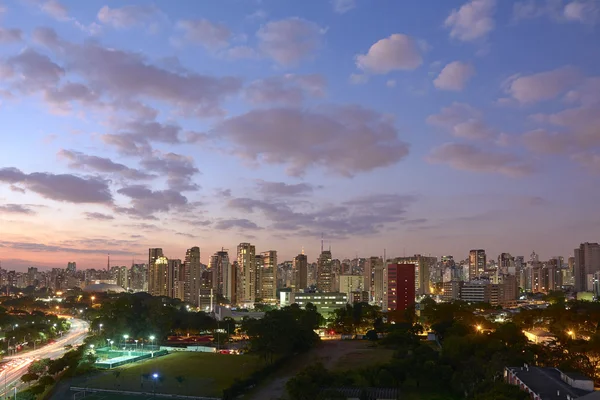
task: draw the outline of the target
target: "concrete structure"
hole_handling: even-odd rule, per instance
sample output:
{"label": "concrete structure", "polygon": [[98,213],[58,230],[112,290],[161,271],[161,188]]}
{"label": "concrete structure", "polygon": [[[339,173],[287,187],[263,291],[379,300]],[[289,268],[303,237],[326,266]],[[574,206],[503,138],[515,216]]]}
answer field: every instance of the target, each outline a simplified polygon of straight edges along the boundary
{"label": "concrete structure", "polygon": [[549,332],[545,330],[541,329],[534,329],[525,331],[523,331],[524,335],[526,336],[528,340],[536,344],[548,344],[556,340],[556,336]]}
{"label": "concrete structure", "polygon": [[213,287],[215,294],[223,297],[231,301],[233,290],[233,282],[228,252],[223,249],[215,253],[211,258],[209,262],[209,268],[213,274]]}
{"label": "concrete structure", "polygon": [[590,243],[586,242],[581,244],[578,249],[574,249],[574,269],[575,283],[574,290],[578,292],[588,291],[592,291],[593,287],[589,287],[587,275],[592,275],[600,270],[600,245],[597,243]]}
{"label": "concrete structure", "polygon": [[430,294],[430,274],[437,264],[437,258],[417,254],[410,257],[397,257],[389,261],[398,264],[413,264],[415,272],[414,282],[415,284],[415,293],[418,295]]}
{"label": "concrete structure", "polygon": [[535,367],[525,364],[521,367],[506,367],[504,371],[504,377],[507,383],[518,386],[522,390],[528,393],[532,400],[565,400],[584,399],[593,392],[594,388],[593,380],[577,373],[566,373],[554,368],[547,368]]}
{"label": "concrete structure", "polygon": [[325,293],[332,292],[333,283],[332,260],[332,255],[330,250],[326,250],[321,253],[318,260],[317,267],[317,280],[316,284],[319,291]]}
{"label": "concrete structure", "polygon": [[339,292],[347,294],[348,298],[348,302],[353,302],[351,294],[353,292],[360,291],[358,292],[366,291],[365,286],[364,280],[364,276],[358,275],[339,275]]}
{"label": "concrete structure", "polygon": [[330,292],[322,292],[318,293],[292,293],[291,297],[293,298],[292,302],[297,304],[304,309],[309,302],[316,306],[317,310],[322,316],[326,318],[337,309],[345,307],[348,301],[346,293]]}
{"label": "concrete structure", "polygon": [[487,261],[485,250],[481,249],[474,250],[470,250],[469,255],[469,280],[472,280],[481,277],[486,267]]}
{"label": "concrete structure", "polygon": [[200,251],[199,247],[192,247],[186,251],[184,266],[185,288],[184,299],[185,301],[197,306],[199,305],[199,298],[201,286],[202,269],[202,265],[200,261]]}
{"label": "concrete structure", "polygon": [[116,293],[121,293],[126,292],[124,288],[120,286],[115,284],[99,283],[95,283],[86,286],[83,289],[84,292],[92,293],[96,292],[97,293],[107,293],[111,292]]}
{"label": "concrete structure", "polygon": [[442,300],[447,301],[451,301],[460,299],[461,290],[464,282],[456,280],[452,280],[454,281],[444,282],[443,285]]}
{"label": "concrete structure", "polygon": [[256,298],[256,271],[255,246],[248,243],[240,243],[237,248],[238,278],[237,303],[246,306],[253,306]]}
{"label": "concrete structure", "polygon": [[388,311],[403,311],[415,305],[415,264],[404,264],[392,263],[387,265],[387,289],[385,307]]}
{"label": "concrete structure", "polygon": [[460,299],[464,301],[472,303],[481,302],[490,302],[491,296],[491,285],[489,281],[483,280],[479,280],[477,281],[465,282],[462,287],[461,292]]}
{"label": "concrete structure", "polygon": [[292,285],[292,288],[296,290],[305,290],[308,286],[308,259],[306,255],[302,253],[298,255],[294,258],[293,265],[294,277]]}
{"label": "concrete structure", "polygon": [[262,268],[257,271],[259,279],[259,289],[260,297],[264,303],[270,303],[275,304],[277,301],[277,284],[276,286],[277,278],[277,253],[275,250],[272,250],[261,253],[262,259]]}
{"label": "concrete structure", "polygon": [[149,271],[148,288],[149,293],[154,296],[163,296],[170,297],[169,288],[169,265],[168,260],[165,256],[160,256],[155,258],[150,265]]}

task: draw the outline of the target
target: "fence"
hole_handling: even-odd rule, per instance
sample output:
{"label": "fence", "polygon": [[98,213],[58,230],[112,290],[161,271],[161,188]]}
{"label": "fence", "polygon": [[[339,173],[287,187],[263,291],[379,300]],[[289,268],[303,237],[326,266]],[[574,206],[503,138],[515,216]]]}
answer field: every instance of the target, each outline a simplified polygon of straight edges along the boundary
{"label": "fence", "polygon": [[83,398],[88,393],[113,394],[122,395],[147,396],[151,396],[167,398],[178,399],[203,400],[220,400],[219,398],[209,397],[205,397],[182,395],[171,394],[150,392],[141,392],[127,391],[104,389],[100,389],[80,387],[71,386],[69,391],[75,392],[73,398],[75,399],[81,397],[80,393],[84,393]]}
{"label": "fence", "polygon": [[106,359],[100,360],[95,363],[95,367],[102,369],[109,369],[121,366],[127,364],[168,354],[168,350],[161,350],[154,352],[118,352],[111,352],[111,355],[119,354],[115,357],[113,357]]}

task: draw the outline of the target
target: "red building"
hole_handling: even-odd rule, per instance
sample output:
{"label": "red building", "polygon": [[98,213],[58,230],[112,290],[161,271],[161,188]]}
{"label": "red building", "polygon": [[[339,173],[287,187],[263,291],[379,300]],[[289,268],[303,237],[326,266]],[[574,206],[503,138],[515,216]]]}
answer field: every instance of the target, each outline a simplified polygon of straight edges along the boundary
{"label": "red building", "polygon": [[387,264],[387,307],[388,311],[403,311],[415,305],[415,264]]}

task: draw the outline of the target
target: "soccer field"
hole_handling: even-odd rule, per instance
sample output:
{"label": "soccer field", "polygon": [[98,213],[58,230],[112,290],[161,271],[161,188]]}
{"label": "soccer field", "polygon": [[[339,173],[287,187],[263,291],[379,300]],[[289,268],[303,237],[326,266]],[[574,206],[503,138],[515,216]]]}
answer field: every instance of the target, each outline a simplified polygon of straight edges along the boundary
{"label": "soccer field", "polygon": [[[142,362],[125,366],[91,377],[86,383],[86,387],[102,389],[141,392],[152,392],[183,395],[215,397],[220,398],[224,390],[233,383],[235,378],[243,379],[262,367],[263,363],[258,357],[251,355],[227,355],[210,353],[190,352],[179,352]],[[136,396],[135,399],[142,399],[143,396]]]}

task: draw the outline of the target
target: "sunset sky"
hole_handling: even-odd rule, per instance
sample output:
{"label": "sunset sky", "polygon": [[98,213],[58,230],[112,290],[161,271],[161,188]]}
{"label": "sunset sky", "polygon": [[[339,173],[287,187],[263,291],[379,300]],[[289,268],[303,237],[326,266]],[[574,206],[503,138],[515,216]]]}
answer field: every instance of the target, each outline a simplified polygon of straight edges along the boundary
{"label": "sunset sky", "polygon": [[484,248],[492,258],[503,252],[528,256],[534,249],[543,258],[570,254],[581,241],[600,241],[600,3],[595,0],[443,0],[247,0],[126,2],[122,1],[0,0],[0,259],[3,268],[54,267],[77,261],[79,268],[105,267],[108,252],[115,265],[147,261],[148,247],[162,247],[169,258],[183,258],[187,247],[200,246],[204,263],[222,246],[234,253],[238,243],[249,240],[259,251],[278,250],[280,261],[293,258],[303,247],[312,262],[318,257],[321,234],[337,259],[378,255],[427,254],[465,259],[470,248]]}

